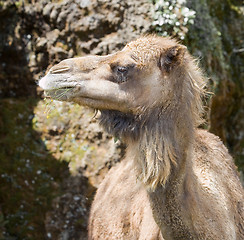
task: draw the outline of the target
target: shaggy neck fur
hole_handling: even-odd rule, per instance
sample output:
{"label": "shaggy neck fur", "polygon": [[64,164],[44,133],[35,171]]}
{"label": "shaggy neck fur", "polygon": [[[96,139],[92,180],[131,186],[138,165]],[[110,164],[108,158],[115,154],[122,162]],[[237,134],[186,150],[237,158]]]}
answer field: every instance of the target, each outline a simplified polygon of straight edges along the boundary
{"label": "shaggy neck fur", "polygon": [[126,114],[115,111],[102,111],[100,120],[105,129],[111,134],[125,141],[130,146],[134,146],[129,150],[134,158],[138,178],[151,190],[155,189],[158,183],[165,184],[171,173],[173,173],[174,168],[178,168],[181,164],[179,163],[186,157],[186,153],[193,138],[192,120],[188,116],[184,114],[184,128],[181,128],[182,121],[179,119],[175,119],[174,115],[164,111],[162,108],[156,108],[141,115],[134,115]]}

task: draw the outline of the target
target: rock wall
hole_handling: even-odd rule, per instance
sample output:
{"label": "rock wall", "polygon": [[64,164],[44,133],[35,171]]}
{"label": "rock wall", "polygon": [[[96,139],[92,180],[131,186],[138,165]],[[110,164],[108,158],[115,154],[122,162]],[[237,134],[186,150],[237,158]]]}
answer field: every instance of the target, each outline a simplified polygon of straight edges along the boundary
{"label": "rock wall", "polygon": [[214,92],[211,104],[211,111],[209,117],[210,131],[220,137],[224,142],[234,157],[240,170],[244,173],[244,96],[244,19],[244,8],[243,1],[210,1],[206,0],[202,1],[187,0],[187,5],[196,11],[196,15],[195,24],[190,27],[187,35],[186,44],[189,46],[191,53],[200,58],[202,67],[206,72],[210,82],[209,90]]}
{"label": "rock wall", "polygon": [[[89,208],[94,191],[110,167],[123,157],[125,148],[122,144],[103,132],[95,120],[94,114],[79,106],[68,103],[50,103],[39,99],[42,93],[35,83],[50,66],[66,58],[91,54],[107,54],[119,50],[128,42],[143,34],[154,32],[152,11],[155,1],[141,0],[60,0],[55,1],[39,0],[20,1],[9,0],[0,2],[1,35],[0,42],[0,105],[2,109],[0,117],[0,161],[1,165],[0,176],[0,238],[17,239],[86,239],[87,235],[86,231]],[[208,117],[209,129],[223,139],[236,159],[240,170],[244,169],[243,137],[244,133],[243,70],[244,56],[243,51],[244,27],[243,8],[241,1],[223,1],[211,0],[197,1],[189,0],[185,4],[197,13],[193,23],[186,32],[184,41],[191,53],[200,59],[202,65],[210,79],[210,90],[216,92],[211,102],[212,110]],[[49,111],[48,117],[44,112]]]}
{"label": "rock wall", "polygon": [[0,18],[4,19],[3,23],[0,27],[2,35],[0,46],[0,60],[2,63],[0,67],[0,97],[5,97],[26,96],[27,92],[33,94],[35,91],[33,79],[38,80],[44,73],[48,66],[56,63],[66,58],[88,54],[107,54],[122,48],[126,43],[142,34],[149,32],[151,27],[150,14],[150,5],[147,0],[142,0],[138,1],[134,0],[127,1],[113,0],[112,1],[94,0],[90,1],[86,0],[76,0],[50,1],[42,0],[29,3],[25,1],[0,1]]}

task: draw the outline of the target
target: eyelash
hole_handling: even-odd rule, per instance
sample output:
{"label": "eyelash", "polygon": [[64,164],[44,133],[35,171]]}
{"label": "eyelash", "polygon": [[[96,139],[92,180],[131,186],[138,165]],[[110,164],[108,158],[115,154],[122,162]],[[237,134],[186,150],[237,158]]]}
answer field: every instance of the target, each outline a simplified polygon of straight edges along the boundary
{"label": "eyelash", "polygon": [[118,83],[122,83],[127,81],[128,80],[128,76],[129,70],[133,69],[135,66],[135,64],[131,64],[124,66],[120,66],[116,64],[117,65],[111,65],[111,68],[115,75],[113,76],[113,80],[111,80]]}
{"label": "eyelash", "polygon": [[128,67],[120,66],[117,67],[117,72],[122,73],[122,74],[128,72]]}
{"label": "eyelash", "polygon": [[122,74],[125,73],[127,73],[129,70],[134,68],[135,66],[135,64],[128,64],[130,65],[123,66],[119,66],[117,65],[110,68],[114,69],[112,70]]}

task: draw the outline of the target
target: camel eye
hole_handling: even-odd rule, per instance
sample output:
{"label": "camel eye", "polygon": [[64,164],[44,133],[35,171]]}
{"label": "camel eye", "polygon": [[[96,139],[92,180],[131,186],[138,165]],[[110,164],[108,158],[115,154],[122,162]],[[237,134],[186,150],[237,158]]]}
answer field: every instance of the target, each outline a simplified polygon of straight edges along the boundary
{"label": "camel eye", "polygon": [[111,81],[118,83],[123,83],[128,81],[130,77],[133,72],[129,72],[137,65],[133,64],[129,64],[121,66],[122,65],[116,64],[111,64],[110,66],[113,73],[111,76]]}
{"label": "camel eye", "polygon": [[128,68],[123,66],[119,66],[117,69],[117,70],[119,73],[123,73],[123,74],[127,72],[128,70]]}

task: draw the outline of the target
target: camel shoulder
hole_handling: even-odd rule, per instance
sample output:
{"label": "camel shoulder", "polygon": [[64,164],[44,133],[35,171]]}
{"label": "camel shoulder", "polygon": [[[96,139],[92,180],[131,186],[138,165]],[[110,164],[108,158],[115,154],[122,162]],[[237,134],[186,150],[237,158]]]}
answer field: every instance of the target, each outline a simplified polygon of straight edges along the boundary
{"label": "camel shoulder", "polygon": [[194,147],[194,152],[197,157],[199,157],[199,160],[204,160],[207,162],[212,162],[221,161],[228,162],[232,167],[236,169],[233,158],[231,156],[228,151],[228,150],[220,138],[212,133],[209,132],[205,130],[199,129],[196,131],[196,135]]}
{"label": "camel shoulder", "polygon": [[219,137],[215,135],[204,130],[198,130],[196,136],[193,153],[193,163],[194,167],[193,168],[195,172],[199,179],[201,178],[205,182],[210,182],[215,179],[218,186],[223,185],[223,188],[226,188],[228,186],[232,189],[240,190],[239,193],[243,194],[243,189],[240,182],[239,177],[240,177],[233,159],[229,153],[228,150]]}

